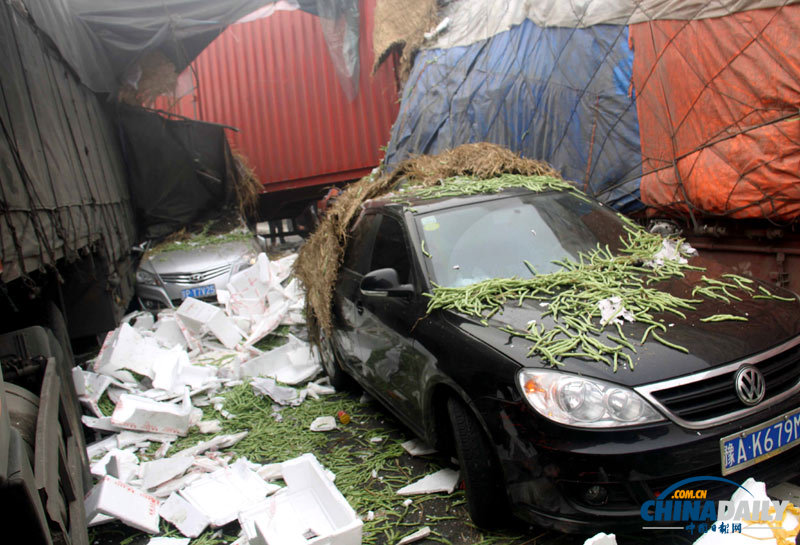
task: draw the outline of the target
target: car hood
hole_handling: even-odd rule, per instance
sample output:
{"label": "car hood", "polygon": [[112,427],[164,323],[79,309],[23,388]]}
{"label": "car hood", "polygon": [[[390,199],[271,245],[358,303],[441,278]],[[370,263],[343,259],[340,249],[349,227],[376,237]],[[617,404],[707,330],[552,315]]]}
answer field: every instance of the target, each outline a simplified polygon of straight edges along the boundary
{"label": "car hood", "polygon": [[215,244],[209,244],[201,246],[189,246],[185,249],[164,251],[150,256],[142,263],[142,268],[160,274],[183,273],[190,273],[199,272],[234,263],[245,256],[257,254],[258,250],[255,242],[239,240]]}
{"label": "car hood", "polygon": [[[602,379],[633,387],[693,373],[734,361],[765,351],[800,334],[800,304],[796,301],[758,300],[745,296],[741,302],[704,301],[695,311],[684,311],[686,319],[668,312],[654,314],[656,321],[663,319],[668,331],[660,334],[667,341],[683,346],[689,350],[688,354],[668,347],[650,337],[642,347],[639,342],[649,324],[625,322],[622,329],[637,350],[637,354],[630,354],[635,364],[633,369],[620,365],[616,373],[605,363],[574,358],[565,359],[560,370]],[[531,319],[546,325],[553,322],[541,315],[547,310],[538,302],[527,300],[522,306],[512,303],[505,306],[503,312],[495,315],[486,327],[473,318],[448,312],[449,320],[457,327],[491,346],[526,367],[541,367],[545,365],[537,356],[528,357],[532,342],[498,330],[506,326],[525,331]],[[685,278],[664,282],[659,287],[677,296],[691,299],[691,292],[703,273],[690,272]],[[746,316],[748,321],[701,322],[700,319],[715,314],[730,314]],[[785,297],[795,297],[790,291],[765,285],[772,293]],[[615,327],[607,326],[602,336],[618,334]],[[604,340],[608,344],[615,345],[614,341]]]}

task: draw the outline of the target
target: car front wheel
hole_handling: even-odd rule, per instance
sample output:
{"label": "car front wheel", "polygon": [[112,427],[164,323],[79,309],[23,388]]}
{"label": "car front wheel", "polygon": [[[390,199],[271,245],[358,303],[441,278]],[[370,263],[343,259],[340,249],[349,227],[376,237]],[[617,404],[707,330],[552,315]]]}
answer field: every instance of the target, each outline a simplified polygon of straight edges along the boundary
{"label": "car front wheel", "polygon": [[461,401],[451,397],[448,401],[448,410],[451,422],[455,444],[466,491],[468,510],[473,521],[477,526],[485,528],[496,528],[504,526],[508,520],[508,501],[503,476],[493,448],[481,427],[477,419]]}

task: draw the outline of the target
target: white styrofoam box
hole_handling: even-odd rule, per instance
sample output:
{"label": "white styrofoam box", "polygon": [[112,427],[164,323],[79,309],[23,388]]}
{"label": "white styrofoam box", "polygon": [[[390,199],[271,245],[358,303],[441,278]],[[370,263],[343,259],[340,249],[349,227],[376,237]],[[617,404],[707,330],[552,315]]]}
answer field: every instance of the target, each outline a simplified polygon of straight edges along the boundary
{"label": "white styrofoam box", "polygon": [[268,498],[264,509],[254,521],[257,535],[265,545],[291,545],[302,543],[308,545],[360,545],[363,523],[341,493],[327,477],[323,468],[312,454],[307,453],[299,457],[282,463],[282,471],[287,487],[285,492]]}
{"label": "white styrofoam box", "polygon": [[105,476],[94,486],[85,499],[86,517],[87,523],[94,520],[98,514],[115,517],[128,525],[145,532],[155,534],[159,532],[158,499],[132,487],[113,477]]}
{"label": "white styrofoam box", "polygon": [[231,313],[242,317],[246,317],[252,320],[254,316],[264,315],[267,311],[267,303],[264,298],[254,297],[244,297],[234,294],[230,301],[230,307]]}
{"label": "white styrofoam box", "polygon": [[173,492],[165,502],[159,507],[159,513],[161,517],[175,525],[184,536],[192,538],[197,537],[204,531],[210,522],[207,517],[179,495],[177,492]]}
{"label": "white styrofoam box", "polygon": [[262,281],[263,276],[260,265],[257,263],[255,265],[242,270],[231,276],[228,286],[232,298],[237,296],[259,298],[264,299],[270,287],[271,274],[266,274],[267,282]]}
{"label": "white styrofoam box", "polygon": [[264,353],[243,363],[240,368],[242,376],[255,377],[255,376],[270,377],[289,385],[294,385],[308,380],[321,371],[321,366],[316,355],[311,349],[310,345],[289,334],[289,340],[286,344]]}
{"label": "white styrofoam box", "polygon": [[231,319],[224,313],[223,309],[193,298],[186,298],[177,310],[177,316],[189,330],[199,333],[210,332],[227,348],[231,349],[235,347],[242,338],[240,332]]}
{"label": "white styrofoam box", "polygon": [[111,417],[111,421],[113,425],[130,430],[185,436],[189,427],[193,408],[189,396],[188,390],[185,390],[181,405],[155,401],[145,397],[129,394],[122,394]]}
{"label": "white styrofoam box", "polygon": [[227,468],[218,470],[194,482],[179,492],[182,496],[209,519],[213,527],[220,527],[236,519],[241,511],[261,500],[269,493],[275,491],[275,486],[268,484],[254,472],[248,468],[246,460],[241,458]]}
{"label": "white styrofoam box", "polygon": [[180,326],[175,316],[165,316],[158,319],[154,336],[162,345],[168,348],[175,346],[180,346],[184,348],[188,348],[188,342],[182,331]]}

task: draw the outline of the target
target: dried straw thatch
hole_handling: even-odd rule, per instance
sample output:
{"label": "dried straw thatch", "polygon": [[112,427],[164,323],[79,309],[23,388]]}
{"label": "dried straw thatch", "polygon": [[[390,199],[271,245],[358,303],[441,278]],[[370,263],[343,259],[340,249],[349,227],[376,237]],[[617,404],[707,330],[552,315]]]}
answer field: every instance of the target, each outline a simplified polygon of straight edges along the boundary
{"label": "dried straw thatch", "polygon": [[509,150],[490,143],[476,143],[463,145],[438,155],[413,157],[403,162],[392,172],[376,178],[366,177],[351,185],[339,196],[315,231],[301,249],[294,267],[296,276],[300,279],[306,291],[306,315],[311,341],[317,343],[321,330],[330,335],[332,328],[332,304],[333,292],[346,246],[349,240],[349,230],[364,201],[382,196],[392,191],[400,181],[406,181],[413,185],[432,186],[445,179],[460,175],[484,179],[495,177],[501,174],[542,175],[561,176],[552,167],[540,161],[521,157]]}
{"label": "dried straw thatch", "polygon": [[235,190],[240,213],[242,217],[250,217],[255,214],[262,185],[253,169],[252,169],[246,156],[239,151],[234,150],[233,155],[237,176],[237,180],[235,186]]}
{"label": "dried straw thatch", "polygon": [[412,66],[414,57],[424,42],[424,35],[439,23],[437,0],[404,0],[399,3],[395,0],[379,0],[376,6],[373,36],[374,61],[373,72],[382,64],[393,50],[397,50],[401,53],[397,69],[397,76],[401,85],[407,80]]}
{"label": "dried straw thatch", "polygon": [[119,101],[136,106],[149,106],[153,104],[157,97],[174,92],[177,84],[178,75],[174,65],[162,52],[155,50],[142,58],[139,62],[140,75],[135,87],[126,81],[120,88],[118,96]]}

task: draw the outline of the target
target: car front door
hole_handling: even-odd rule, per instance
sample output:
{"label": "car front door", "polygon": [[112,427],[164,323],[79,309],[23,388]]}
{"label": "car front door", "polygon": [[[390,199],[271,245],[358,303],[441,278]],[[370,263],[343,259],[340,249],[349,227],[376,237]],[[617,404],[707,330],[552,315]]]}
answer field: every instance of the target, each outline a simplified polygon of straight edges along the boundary
{"label": "car front door", "polygon": [[394,217],[382,215],[373,246],[369,271],[390,268],[397,270],[399,284],[411,284],[415,286],[413,295],[400,297],[368,295],[359,290],[355,303],[358,342],[363,360],[362,373],[367,383],[372,386],[375,394],[383,398],[412,429],[420,426],[422,368],[429,358],[418,350],[411,335],[415,323],[425,312],[425,304],[418,289],[419,283],[413,268],[404,224]]}

